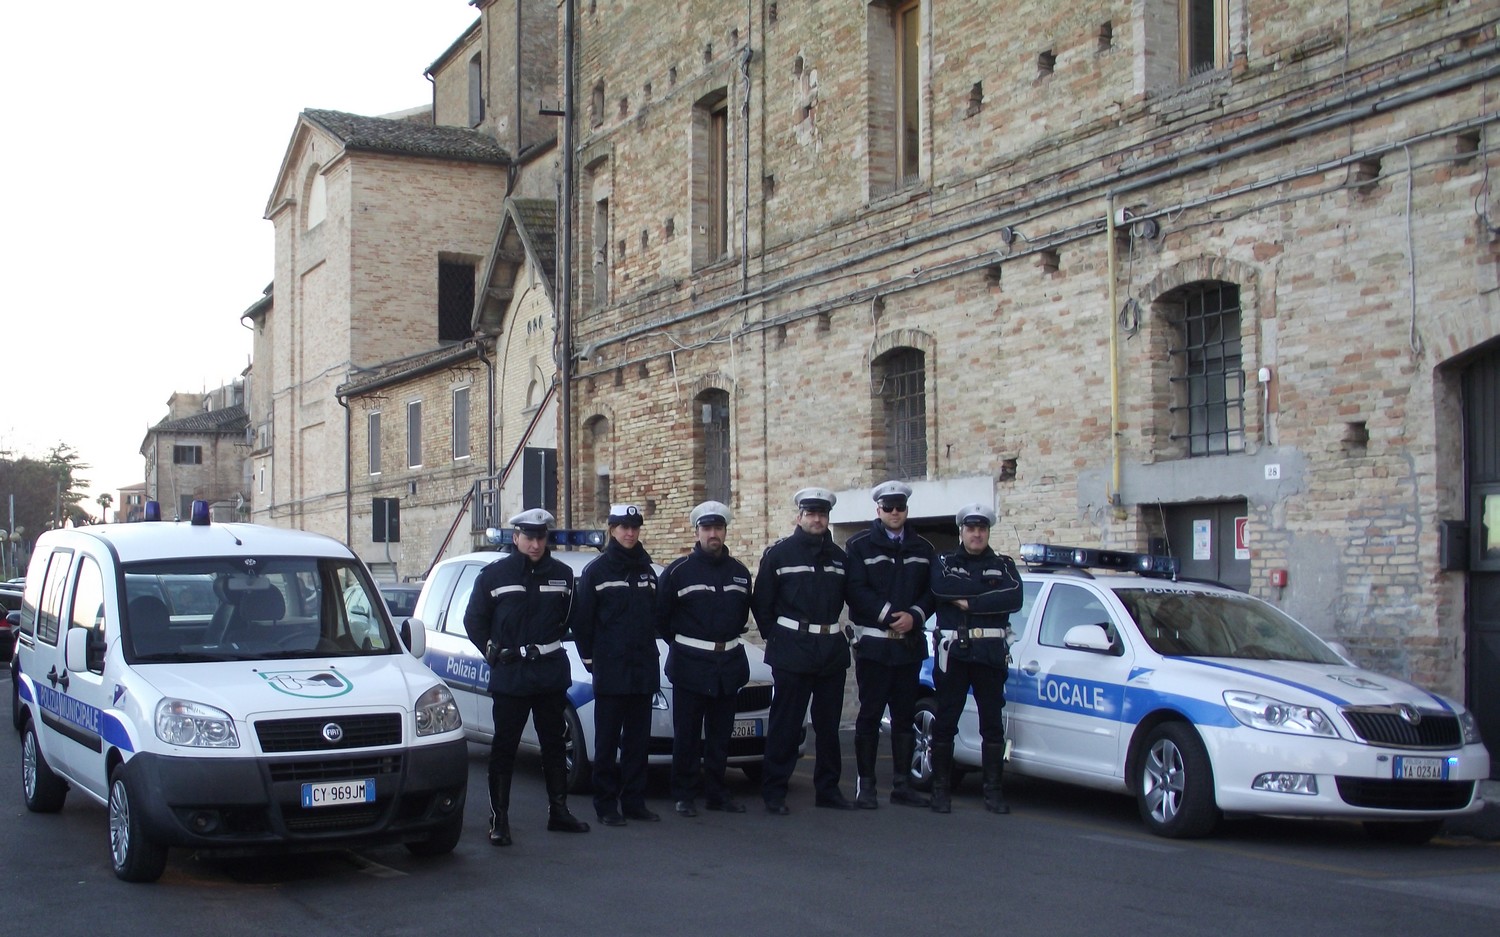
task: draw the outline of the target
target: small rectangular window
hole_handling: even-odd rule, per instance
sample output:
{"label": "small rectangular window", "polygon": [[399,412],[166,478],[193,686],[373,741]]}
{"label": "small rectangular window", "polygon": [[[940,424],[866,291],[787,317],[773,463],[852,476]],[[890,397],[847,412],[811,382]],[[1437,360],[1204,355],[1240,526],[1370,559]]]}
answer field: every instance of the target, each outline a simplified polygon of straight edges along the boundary
{"label": "small rectangular window", "polygon": [[469,419],[470,387],[460,387],[453,390],[453,415],[452,419],[453,435],[453,460],[467,459],[471,455],[470,442],[470,426]]}
{"label": "small rectangular window", "polygon": [[381,415],[378,410],[368,415],[367,446],[368,474],[373,475],[381,474]]}
{"label": "small rectangular window", "polygon": [[193,465],[202,464],[202,447],[194,445],[173,445],[173,463],[181,465]]}
{"label": "small rectangular window", "polygon": [[468,82],[469,127],[477,127],[484,119],[484,104],[482,58],[480,54],[475,54],[470,60],[468,68]]}
{"label": "small rectangular window", "polygon": [[1227,63],[1227,0],[1180,0],[1179,15],[1180,45],[1180,59],[1184,77],[1190,77],[1225,67]]}
{"label": "small rectangular window", "polygon": [[422,417],[420,401],[413,401],[407,404],[407,449],[408,467],[414,468],[422,466]]}
{"label": "small rectangular window", "polygon": [[467,340],[473,336],[471,323],[475,299],[476,265],[472,263],[453,261],[440,261],[438,275],[438,342],[455,342]]}

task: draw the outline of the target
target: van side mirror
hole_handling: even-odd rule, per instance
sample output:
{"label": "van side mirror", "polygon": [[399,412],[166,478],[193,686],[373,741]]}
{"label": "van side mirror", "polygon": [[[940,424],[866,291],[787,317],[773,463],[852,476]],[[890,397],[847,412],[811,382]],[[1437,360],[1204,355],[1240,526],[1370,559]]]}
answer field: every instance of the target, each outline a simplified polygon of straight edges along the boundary
{"label": "van side mirror", "polygon": [[96,640],[96,633],[90,629],[74,627],[68,630],[65,640],[64,661],[67,670],[73,672],[90,671],[96,673],[103,673],[106,647],[102,641]]}
{"label": "van side mirror", "polygon": [[402,642],[411,655],[420,660],[425,655],[425,636],[426,626],[417,618],[408,618],[403,621],[399,627],[399,635]]}

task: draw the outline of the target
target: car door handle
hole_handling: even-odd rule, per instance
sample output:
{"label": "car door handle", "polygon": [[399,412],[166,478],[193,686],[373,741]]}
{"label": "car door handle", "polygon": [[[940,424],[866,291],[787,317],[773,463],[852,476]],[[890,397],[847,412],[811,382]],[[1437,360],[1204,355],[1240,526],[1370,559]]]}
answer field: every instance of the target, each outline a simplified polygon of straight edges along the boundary
{"label": "car door handle", "polygon": [[1022,672],[1030,676],[1036,675],[1040,669],[1040,664],[1036,661],[1030,661],[1021,667]]}

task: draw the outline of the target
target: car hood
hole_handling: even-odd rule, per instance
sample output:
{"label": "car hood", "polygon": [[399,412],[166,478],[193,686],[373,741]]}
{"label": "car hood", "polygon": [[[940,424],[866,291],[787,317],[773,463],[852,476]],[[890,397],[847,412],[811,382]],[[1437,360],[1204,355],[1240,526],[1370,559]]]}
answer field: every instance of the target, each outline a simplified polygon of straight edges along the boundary
{"label": "car hood", "polygon": [[[1200,657],[1165,658],[1164,666],[1177,666],[1196,671],[1206,679],[1217,681],[1224,690],[1237,689],[1261,693],[1294,703],[1313,703],[1307,696],[1340,707],[1408,705],[1419,708],[1457,711],[1462,708],[1452,701],[1396,678],[1348,665],[1285,661],[1270,661]],[[1132,680],[1145,672],[1145,668],[1137,668]]]}
{"label": "car hood", "polygon": [[374,708],[389,711],[393,706],[409,712],[416,697],[438,681],[433,673],[405,654],[362,657],[316,658],[268,661],[239,661],[137,665],[133,670],[164,696],[197,702],[220,708],[242,721],[270,712],[289,712],[304,716],[320,710]]}

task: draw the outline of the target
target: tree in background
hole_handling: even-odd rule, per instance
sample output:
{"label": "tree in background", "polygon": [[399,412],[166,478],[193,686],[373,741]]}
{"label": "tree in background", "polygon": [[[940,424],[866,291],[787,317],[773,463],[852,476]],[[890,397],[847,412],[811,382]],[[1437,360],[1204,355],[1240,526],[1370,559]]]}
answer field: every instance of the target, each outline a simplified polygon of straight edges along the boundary
{"label": "tree in background", "polygon": [[99,495],[96,500],[101,509],[99,520],[102,523],[107,522],[108,518],[108,511],[113,502],[113,496],[106,492]]}
{"label": "tree in background", "polygon": [[[20,547],[23,555],[29,552],[29,545],[41,531],[69,524],[76,526],[93,523],[95,519],[81,505],[90,482],[80,474],[90,467],[81,462],[78,453],[65,443],[59,443],[41,460],[23,456],[14,459],[9,452],[0,452],[0,527],[23,530],[25,541]],[[14,506],[13,519],[11,515],[12,498]]]}

